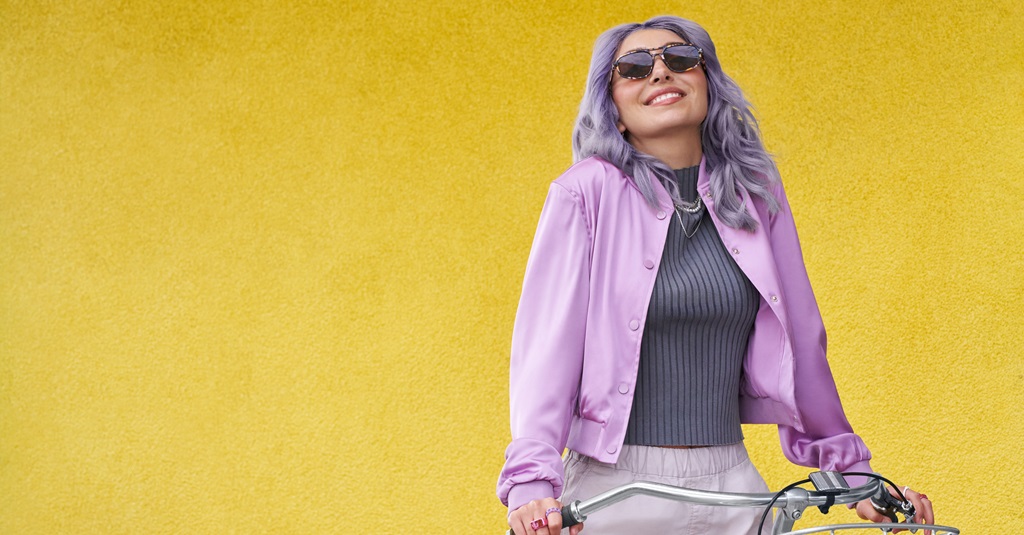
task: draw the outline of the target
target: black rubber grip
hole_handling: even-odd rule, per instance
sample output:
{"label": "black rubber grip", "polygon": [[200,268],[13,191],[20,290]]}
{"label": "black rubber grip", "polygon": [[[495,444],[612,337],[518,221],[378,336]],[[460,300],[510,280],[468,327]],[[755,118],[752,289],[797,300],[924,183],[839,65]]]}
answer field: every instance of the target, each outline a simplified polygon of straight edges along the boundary
{"label": "black rubber grip", "polygon": [[578,519],[572,514],[570,508],[571,504],[568,504],[563,507],[561,511],[562,519],[562,524],[563,528],[567,528],[576,525],[580,523]]}
{"label": "black rubber grip", "polygon": [[[574,526],[580,523],[576,517],[571,514],[570,505],[566,505],[561,509],[562,523],[562,528],[564,529],[569,527]],[[506,533],[506,535],[514,535],[513,529],[509,529]]]}

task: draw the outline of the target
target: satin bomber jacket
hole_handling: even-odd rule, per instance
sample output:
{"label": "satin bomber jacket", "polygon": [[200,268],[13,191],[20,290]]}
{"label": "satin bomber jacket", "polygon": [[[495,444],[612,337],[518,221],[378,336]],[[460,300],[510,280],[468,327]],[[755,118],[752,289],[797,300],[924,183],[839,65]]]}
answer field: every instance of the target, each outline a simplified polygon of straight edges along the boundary
{"label": "satin bomber jacket", "polygon": [[[664,209],[651,208],[633,182],[616,167],[598,158],[588,158],[573,166],[551,184],[532,245],[513,331],[510,365],[510,408],[512,437],[497,487],[498,498],[512,510],[534,499],[560,496],[565,476],[561,456],[566,447],[605,463],[616,463],[624,438],[636,382],[642,333],[672,214],[670,198],[660,183],[654,181]],[[785,456],[794,463],[819,469],[870,472],[870,451],[848,424],[827,362],[825,330],[805,268],[792,215],[781,184],[775,191],[781,210],[771,216],[765,203],[742,192],[747,209],[760,223],[755,233],[730,227],[719,221],[704,160],[699,166],[698,191],[725,246],[760,294],[760,303],[744,360],[740,404],[742,423],[777,423]]]}

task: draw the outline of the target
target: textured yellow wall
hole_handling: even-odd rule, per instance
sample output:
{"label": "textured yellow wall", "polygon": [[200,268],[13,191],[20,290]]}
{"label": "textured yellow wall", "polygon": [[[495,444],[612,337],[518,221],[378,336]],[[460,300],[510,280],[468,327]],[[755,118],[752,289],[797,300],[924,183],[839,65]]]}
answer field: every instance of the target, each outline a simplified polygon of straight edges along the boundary
{"label": "textured yellow wall", "polygon": [[[984,2],[716,2],[683,6],[656,2],[537,2],[416,2],[342,3],[272,0],[260,2],[4,1],[0,1],[0,533],[359,533],[498,533],[505,514],[492,493],[507,440],[507,348],[525,261],[547,184],[570,164],[569,136],[593,39],[607,26],[672,11],[703,23],[716,39],[723,64],[758,106],[768,145],[779,157],[830,336],[831,361],[851,419],[875,452],[875,469],[928,491],[942,520],[985,535],[1024,527],[1016,494],[1024,480],[1021,466],[1024,321],[1024,227],[1024,13],[1016,0]],[[749,449],[775,488],[807,473],[784,462],[771,428],[747,428]]]}

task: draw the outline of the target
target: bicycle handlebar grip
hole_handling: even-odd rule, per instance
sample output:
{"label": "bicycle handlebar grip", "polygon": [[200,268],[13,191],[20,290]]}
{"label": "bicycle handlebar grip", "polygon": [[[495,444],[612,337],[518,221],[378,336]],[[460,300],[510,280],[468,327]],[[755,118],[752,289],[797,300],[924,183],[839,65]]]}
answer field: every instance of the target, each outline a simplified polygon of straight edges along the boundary
{"label": "bicycle handlebar grip", "polygon": [[567,528],[582,523],[572,514],[571,505],[573,504],[567,504],[561,509],[562,523],[562,527]]}

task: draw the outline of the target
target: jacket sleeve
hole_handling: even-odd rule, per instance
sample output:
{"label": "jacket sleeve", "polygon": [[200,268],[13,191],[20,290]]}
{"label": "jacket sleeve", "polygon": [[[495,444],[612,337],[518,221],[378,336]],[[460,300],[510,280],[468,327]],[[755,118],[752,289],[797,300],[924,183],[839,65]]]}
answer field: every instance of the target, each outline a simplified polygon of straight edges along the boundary
{"label": "jacket sleeve", "polygon": [[[826,470],[870,472],[870,452],[860,437],[855,434],[844,413],[833,377],[826,359],[826,337],[823,322],[810,285],[789,203],[780,184],[775,192],[781,208],[772,218],[770,224],[770,238],[787,302],[787,314],[790,320],[795,369],[795,399],[803,430],[785,425],[779,425],[780,439],[785,456],[796,464]],[[850,478],[849,482],[853,487],[864,483],[866,478]]]}
{"label": "jacket sleeve", "polygon": [[505,453],[506,461],[497,483],[497,495],[512,511],[534,499],[560,496],[564,479],[561,455],[566,444],[582,371],[589,289],[589,279],[592,242],[591,232],[578,197],[557,183],[552,183],[542,211],[527,265],[522,292],[513,330],[510,365],[510,417],[512,440]]}

